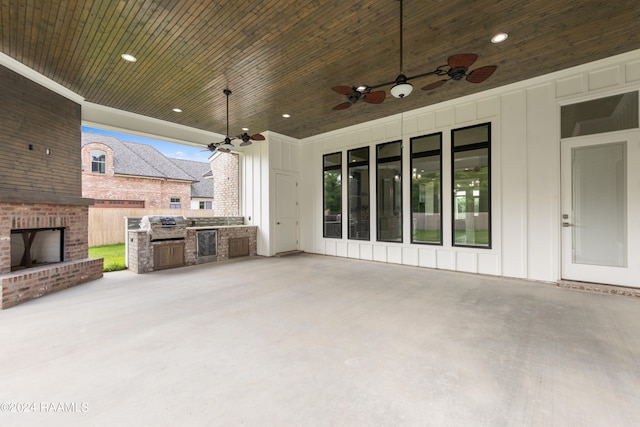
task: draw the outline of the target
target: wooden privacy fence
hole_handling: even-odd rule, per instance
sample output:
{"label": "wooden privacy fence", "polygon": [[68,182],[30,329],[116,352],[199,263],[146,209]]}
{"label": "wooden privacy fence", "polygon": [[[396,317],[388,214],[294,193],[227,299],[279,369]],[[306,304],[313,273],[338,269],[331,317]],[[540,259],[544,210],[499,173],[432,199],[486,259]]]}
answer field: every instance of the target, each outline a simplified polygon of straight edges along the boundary
{"label": "wooden privacy fence", "polygon": [[186,217],[212,217],[213,210],[172,209],[148,208],[98,208],[90,207],[89,212],[88,227],[89,247],[96,246],[120,243],[126,242],[126,232],[125,217],[141,217],[147,215],[182,215]]}

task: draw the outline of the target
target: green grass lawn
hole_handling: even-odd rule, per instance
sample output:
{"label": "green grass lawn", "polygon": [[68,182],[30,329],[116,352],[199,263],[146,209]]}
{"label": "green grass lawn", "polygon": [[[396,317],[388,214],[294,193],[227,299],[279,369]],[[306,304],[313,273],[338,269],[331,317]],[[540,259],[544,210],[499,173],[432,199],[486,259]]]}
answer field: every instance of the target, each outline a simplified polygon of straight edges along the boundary
{"label": "green grass lawn", "polygon": [[123,242],[118,244],[90,247],[89,250],[89,258],[104,258],[104,272],[123,270],[127,269],[125,262],[125,245]]}

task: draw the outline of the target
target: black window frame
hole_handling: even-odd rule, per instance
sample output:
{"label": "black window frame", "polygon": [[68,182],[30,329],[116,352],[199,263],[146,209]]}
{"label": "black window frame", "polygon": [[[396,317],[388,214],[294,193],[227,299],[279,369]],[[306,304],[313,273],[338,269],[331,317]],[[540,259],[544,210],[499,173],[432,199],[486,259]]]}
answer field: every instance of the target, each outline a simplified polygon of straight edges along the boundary
{"label": "black window frame", "polygon": [[[376,157],[376,176],[375,180],[376,202],[376,242],[397,243],[404,243],[404,234],[403,229],[404,225],[403,198],[403,181],[402,177],[403,173],[403,141],[400,140],[391,141],[375,145]],[[378,192],[379,184],[379,164],[395,162],[400,161],[400,193],[400,216],[399,214],[400,222],[399,228],[400,230],[400,240],[395,240],[381,239],[380,234],[381,225],[380,204],[381,198]],[[380,151],[381,147],[391,144],[399,144],[400,148],[400,155],[385,158],[382,162],[380,159]]]}
{"label": "black window frame", "polygon": [[[342,178],[343,174],[342,168],[343,164],[343,154],[341,150],[337,152],[327,153],[322,156],[323,175],[322,179],[323,189],[323,200],[322,207],[323,211],[322,220],[323,238],[342,239],[342,232],[343,224],[342,220],[344,207],[342,202],[343,182]],[[325,173],[328,171],[334,171],[336,170],[340,172],[340,218],[339,235],[335,236],[327,236],[326,218],[324,213],[326,204],[325,195]],[[340,154],[340,164],[332,166],[325,166],[325,158],[337,155],[335,154]]]}
{"label": "black window frame", "polygon": [[[368,192],[369,206],[369,216],[367,219],[367,237],[352,237],[351,233],[352,213],[351,204],[353,197],[359,196],[351,194],[351,182],[349,181],[347,188],[347,199],[348,225],[349,223],[347,236],[349,240],[371,241],[371,201],[372,201],[370,185],[371,177],[371,171],[370,158],[371,160],[370,146],[368,146],[347,150],[347,176],[351,178],[351,167],[357,167],[366,166],[368,182],[364,184]],[[360,151],[365,149],[367,152],[367,161],[362,161],[350,162],[351,152]]]}
{"label": "black window frame", "polygon": [[[409,155],[411,176],[410,202],[411,235],[410,233],[411,244],[415,244],[437,246],[443,246],[443,173],[443,132],[436,132],[434,133],[410,138],[410,151]],[[431,242],[414,240],[414,229],[413,212],[414,214],[413,180],[414,158],[434,157],[439,155],[439,168],[440,172],[439,193],[439,205],[440,227],[440,237],[439,242]],[[414,141],[427,137],[435,136],[438,135],[440,140],[439,149],[435,150],[431,150],[414,154]]]}
{"label": "black window frame", "polygon": [[[479,124],[468,126],[451,130],[451,190],[451,239],[452,247],[462,247],[478,249],[492,249],[492,176],[491,146],[492,136],[492,122],[487,122]],[[477,150],[487,148],[487,153],[488,171],[487,175],[488,181],[488,200],[487,204],[488,208],[488,245],[473,245],[456,243],[455,206],[456,199],[453,193],[455,190],[455,153]],[[488,141],[475,143],[457,147],[455,145],[455,133],[478,127],[487,127],[487,137]]]}

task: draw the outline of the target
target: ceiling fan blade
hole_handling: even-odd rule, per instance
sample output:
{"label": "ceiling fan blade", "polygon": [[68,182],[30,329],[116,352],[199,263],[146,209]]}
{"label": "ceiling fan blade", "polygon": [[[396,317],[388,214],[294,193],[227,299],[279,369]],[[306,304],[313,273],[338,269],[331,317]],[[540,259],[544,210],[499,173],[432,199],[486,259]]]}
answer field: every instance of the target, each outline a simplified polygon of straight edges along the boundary
{"label": "ceiling fan blade", "polygon": [[354,93],[355,91],[352,87],[344,86],[335,86],[331,89],[338,93],[344,95],[349,95]]}
{"label": "ceiling fan blade", "polygon": [[249,140],[250,141],[244,141],[238,145],[241,147],[247,146],[252,144],[253,143]]}
{"label": "ceiling fan blade", "polygon": [[453,69],[461,67],[467,68],[473,64],[477,60],[478,54],[459,54],[457,55],[453,55],[448,58],[448,63],[449,67]]}
{"label": "ceiling fan blade", "polygon": [[250,138],[255,141],[264,141],[265,139],[265,137],[263,135],[259,134],[255,134],[250,137]]}
{"label": "ceiling fan blade", "polygon": [[364,95],[364,98],[365,102],[375,104],[379,104],[383,102],[386,96],[386,92],[384,91],[376,91]]}
{"label": "ceiling fan blade", "polygon": [[450,79],[445,79],[443,80],[437,81],[422,87],[422,91],[423,90],[427,91],[435,89],[441,86],[447,81]]}
{"label": "ceiling fan blade", "polygon": [[472,83],[479,83],[484,81],[492,75],[497,68],[497,66],[486,66],[475,69],[466,77],[466,80]]}
{"label": "ceiling fan blade", "polygon": [[348,108],[353,104],[350,102],[344,102],[340,104],[339,104],[332,108],[334,110],[343,110]]}

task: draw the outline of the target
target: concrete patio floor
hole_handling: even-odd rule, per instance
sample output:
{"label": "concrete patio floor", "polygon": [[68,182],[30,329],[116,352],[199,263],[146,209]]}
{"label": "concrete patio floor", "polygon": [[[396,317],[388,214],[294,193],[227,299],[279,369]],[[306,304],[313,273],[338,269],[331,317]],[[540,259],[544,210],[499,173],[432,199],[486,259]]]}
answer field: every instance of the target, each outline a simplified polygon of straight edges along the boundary
{"label": "concrete patio floor", "polygon": [[279,258],[254,258],[137,275],[127,271],[108,273],[97,281],[57,293],[0,312],[0,426],[529,426],[640,426],[640,299],[587,293],[537,283],[313,255],[303,254]]}

